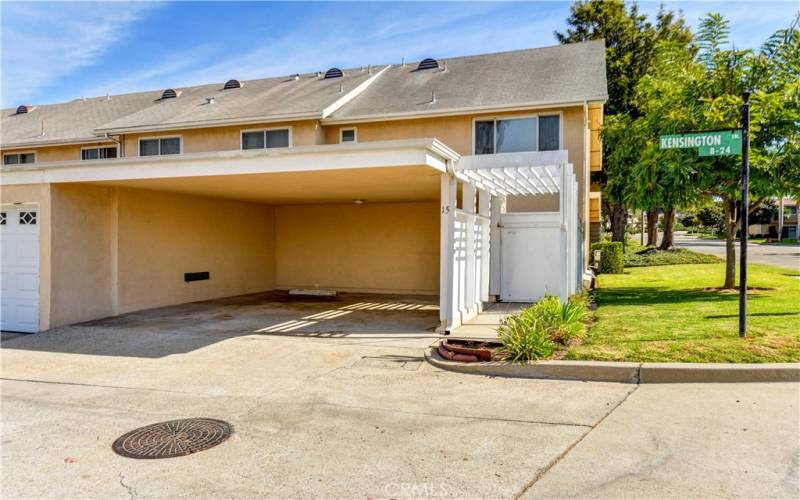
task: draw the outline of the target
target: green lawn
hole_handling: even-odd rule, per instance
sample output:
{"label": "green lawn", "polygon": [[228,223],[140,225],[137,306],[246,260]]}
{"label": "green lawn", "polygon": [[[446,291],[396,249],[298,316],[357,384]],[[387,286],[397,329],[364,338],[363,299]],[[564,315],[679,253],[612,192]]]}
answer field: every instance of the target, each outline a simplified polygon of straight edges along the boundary
{"label": "green lawn", "polygon": [[750,292],[748,302],[748,338],[738,338],[738,293],[734,291],[719,291],[724,275],[724,264],[694,264],[631,268],[621,275],[599,275],[595,297],[597,305],[596,320],[585,342],[569,350],[565,359],[585,359],[623,361],[738,362],[800,362],[800,272],[770,266],[753,264],[749,266],[748,285],[757,289]]}

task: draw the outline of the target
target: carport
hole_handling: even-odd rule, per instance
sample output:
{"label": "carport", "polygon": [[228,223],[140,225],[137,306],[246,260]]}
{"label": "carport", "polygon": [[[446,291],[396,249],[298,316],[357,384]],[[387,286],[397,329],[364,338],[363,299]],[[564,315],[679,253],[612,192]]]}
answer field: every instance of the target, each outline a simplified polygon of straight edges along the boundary
{"label": "carport", "polygon": [[[80,162],[55,163],[3,173],[4,198],[15,197],[14,185],[20,185],[22,201],[39,203],[44,236],[41,240],[39,330],[157,307],[277,290],[316,289],[352,293],[438,296],[441,331],[448,332],[476,314],[490,297],[535,300],[530,283],[544,283],[544,291],[565,297],[574,292],[578,274],[575,181],[564,151],[461,157],[436,139],[293,147],[280,151],[233,151],[185,154],[173,157],[127,157],[90,165]],[[504,196],[533,196],[560,193],[560,212],[528,214],[503,214]],[[49,186],[32,200],[30,184]]]}

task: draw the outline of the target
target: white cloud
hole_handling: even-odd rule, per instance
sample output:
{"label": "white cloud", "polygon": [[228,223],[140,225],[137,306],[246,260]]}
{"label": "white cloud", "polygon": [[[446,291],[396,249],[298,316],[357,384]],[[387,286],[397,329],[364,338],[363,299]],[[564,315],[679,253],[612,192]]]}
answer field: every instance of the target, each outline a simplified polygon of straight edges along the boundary
{"label": "white cloud", "polygon": [[2,19],[2,101],[4,106],[14,106],[40,94],[42,90],[68,76],[75,74],[83,68],[97,63],[113,44],[124,37],[128,28],[139,20],[148,11],[157,7],[157,3],[87,2],[1,2],[0,7]]}
{"label": "white cloud", "polygon": [[154,66],[150,65],[142,72],[131,69],[130,76],[101,82],[88,90],[87,95],[100,95],[109,90],[114,93],[224,81],[229,78],[252,79],[324,70],[332,66],[351,67],[370,64],[399,63],[402,57],[409,61],[429,56],[445,57],[554,44],[553,28],[562,24],[567,12],[550,9],[533,20],[500,19],[494,14],[504,6],[495,4],[438,4],[434,6],[416,4],[418,8],[411,10],[408,4],[397,5],[387,4],[381,13],[367,18],[356,15],[331,19],[323,15],[310,15],[282,37],[252,37],[259,42],[245,44],[245,50],[233,50],[226,44],[206,44],[178,54],[169,62]]}

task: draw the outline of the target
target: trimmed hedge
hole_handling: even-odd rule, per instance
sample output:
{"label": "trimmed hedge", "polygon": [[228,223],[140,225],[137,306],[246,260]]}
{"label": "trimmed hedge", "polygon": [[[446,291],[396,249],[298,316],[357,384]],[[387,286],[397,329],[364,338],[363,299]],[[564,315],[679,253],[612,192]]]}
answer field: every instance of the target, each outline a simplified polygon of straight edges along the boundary
{"label": "trimmed hedge", "polygon": [[624,271],[624,255],[623,244],[620,242],[602,242],[591,245],[591,251],[599,250],[601,253],[601,259],[598,272],[608,274],[622,274]]}

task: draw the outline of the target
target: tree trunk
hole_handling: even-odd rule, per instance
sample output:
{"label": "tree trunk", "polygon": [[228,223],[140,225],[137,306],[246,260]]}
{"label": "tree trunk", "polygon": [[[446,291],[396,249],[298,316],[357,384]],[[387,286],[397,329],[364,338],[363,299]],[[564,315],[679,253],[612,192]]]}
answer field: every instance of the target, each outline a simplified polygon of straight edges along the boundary
{"label": "tree trunk", "polygon": [[661,244],[659,248],[662,250],[668,250],[674,246],[674,224],[676,208],[670,207],[665,211],[664,222],[664,232]]}
{"label": "tree trunk", "polygon": [[621,203],[618,202],[613,205],[611,221],[612,241],[617,242],[622,242],[624,245],[625,239],[625,233],[628,215],[627,211]]}
{"label": "tree trunk", "polygon": [[647,212],[647,242],[646,246],[653,247],[657,246],[658,222],[658,208],[653,208]]}
{"label": "tree trunk", "polygon": [[728,289],[735,289],[735,261],[736,257],[735,250],[735,239],[737,227],[736,220],[736,201],[725,196],[723,200],[726,241],[726,263],[725,280],[723,288]]}

